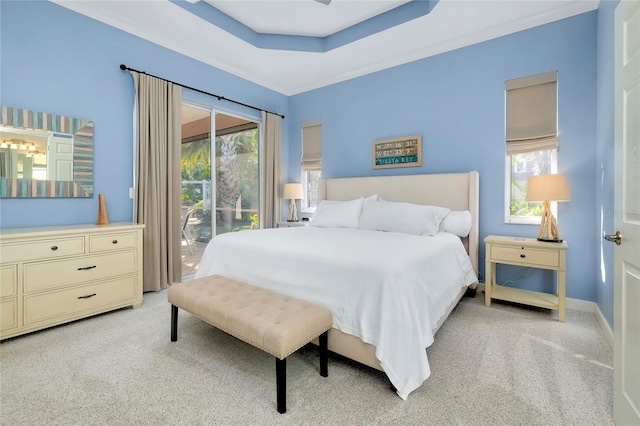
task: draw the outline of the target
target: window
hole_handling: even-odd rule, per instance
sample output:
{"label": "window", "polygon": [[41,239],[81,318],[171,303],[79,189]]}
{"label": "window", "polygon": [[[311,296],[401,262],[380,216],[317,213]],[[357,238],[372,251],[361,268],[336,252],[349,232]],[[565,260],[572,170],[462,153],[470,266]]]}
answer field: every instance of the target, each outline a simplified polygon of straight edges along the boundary
{"label": "window", "polygon": [[304,194],[305,198],[303,199],[302,212],[314,212],[317,207],[318,203],[318,188],[319,180],[321,177],[321,171],[303,171],[303,182]]}
{"label": "window", "polygon": [[[543,208],[541,203],[529,203],[525,201],[528,176],[557,173],[557,155],[558,143],[557,120],[557,71],[511,80],[505,82],[506,148],[505,171],[505,223],[539,224]],[[552,203],[552,209],[555,216],[556,203]]]}
{"label": "window", "polygon": [[302,122],[302,157],[301,161],[302,169],[302,180],[304,191],[304,197],[301,208],[302,212],[314,212],[318,204],[318,185],[321,175],[322,163],[321,159],[322,155],[321,122],[318,120]]}

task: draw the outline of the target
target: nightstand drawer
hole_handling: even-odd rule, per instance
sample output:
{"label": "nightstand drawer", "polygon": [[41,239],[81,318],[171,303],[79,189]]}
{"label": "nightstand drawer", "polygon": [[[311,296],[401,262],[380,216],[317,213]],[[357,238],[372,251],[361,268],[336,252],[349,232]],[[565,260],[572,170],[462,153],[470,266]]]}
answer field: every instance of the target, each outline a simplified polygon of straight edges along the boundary
{"label": "nightstand drawer", "polygon": [[492,260],[497,261],[516,263],[520,265],[526,264],[540,266],[538,267],[558,268],[560,263],[558,251],[545,251],[519,247],[497,246],[492,245],[490,255]]}

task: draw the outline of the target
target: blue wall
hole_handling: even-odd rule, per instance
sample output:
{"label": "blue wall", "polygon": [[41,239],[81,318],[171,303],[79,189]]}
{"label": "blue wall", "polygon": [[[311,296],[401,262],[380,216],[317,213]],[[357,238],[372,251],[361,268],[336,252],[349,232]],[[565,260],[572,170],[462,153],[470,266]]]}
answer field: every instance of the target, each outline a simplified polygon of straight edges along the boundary
{"label": "blue wall", "polygon": [[[600,229],[613,230],[613,12],[617,1],[601,1],[600,10],[390,69],[295,96],[290,98],[52,4],[51,2],[0,2],[0,104],[91,119],[95,124],[95,192],[106,194],[110,221],[131,221],[132,202],[127,195],[132,182],[132,136],[133,84],[130,75],[117,69],[120,63],[285,115],[283,162],[285,181],[299,181],[300,122],[321,117],[323,124],[323,172],[326,177],[452,172],[474,169],[481,173],[481,238],[492,233],[536,236],[537,226],[503,224],[504,141],[504,80],[551,70],[559,71],[560,172],[568,174],[573,200],[559,205],[559,222],[564,238],[569,241],[567,284],[567,296],[596,302],[612,326],[613,322],[613,254],[610,245],[601,246]],[[97,215],[97,198],[87,199],[0,199],[0,228],[73,223],[92,223]],[[424,164],[421,168],[371,170],[370,143],[375,139],[415,134],[423,134]],[[552,274],[533,270],[527,278],[517,280],[514,286],[551,291]],[[256,112],[186,91],[185,98],[258,117]],[[524,275],[520,268],[501,268],[498,280],[505,281]],[[480,249],[481,272],[483,272],[484,246]]]}
{"label": "blue wall", "polygon": [[[89,119],[94,122],[95,164],[94,171],[95,193],[105,193],[109,221],[130,221],[132,217],[132,202],[127,189],[133,185],[133,80],[129,73],[118,69],[121,64],[207,91],[286,115],[289,98],[285,96],[126,33],[49,2],[41,1],[28,2],[2,1],[0,5],[0,49],[2,53],[0,73],[0,101],[2,105]],[[45,225],[92,223],[97,219],[97,197],[84,199],[0,199],[0,228]],[[258,112],[185,90],[182,97],[260,118]]]}
{"label": "blue wall", "polygon": [[[504,80],[554,70],[558,70],[559,120],[559,172],[568,174],[572,200],[559,206],[559,226],[570,247],[567,256],[567,297],[596,301],[595,277],[591,266],[596,258],[595,235],[596,207],[596,55],[597,15],[595,11],[574,17],[315,90],[292,97],[290,103],[289,179],[295,179],[299,172],[300,144],[300,122],[321,118],[323,138],[323,176],[330,177],[452,172],[478,170],[480,174],[480,236],[499,234],[536,237],[538,226],[504,224]],[[418,133],[423,136],[423,166],[418,168],[371,170],[371,144],[372,140],[408,135]],[[554,291],[554,273],[529,269],[529,275],[515,282],[513,286],[548,291]],[[497,281],[504,282],[525,275],[520,268],[499,267]],[[480,249],[481,271],[483,272],[484,247]]]}
{"label": "blue wall", "polygon": [[614,160],[614,57],[614,13],[619,1],[614,1],[601,1],[598,11],[598,33],[597,46],[598,50],[597,67],[598,76],[597,95],[597,122],[596,145],[597,152],[596,175],[597,179],[596,196],[597,221],[594,227],[598,232],[594,237],[597,249],[594,274],[596,278],[596,302],[611,327],[613,327],[613,297],[614,279],[613,244],[605,242],[600,236],[604,233],[614,233],[614,177],[615,173]]}

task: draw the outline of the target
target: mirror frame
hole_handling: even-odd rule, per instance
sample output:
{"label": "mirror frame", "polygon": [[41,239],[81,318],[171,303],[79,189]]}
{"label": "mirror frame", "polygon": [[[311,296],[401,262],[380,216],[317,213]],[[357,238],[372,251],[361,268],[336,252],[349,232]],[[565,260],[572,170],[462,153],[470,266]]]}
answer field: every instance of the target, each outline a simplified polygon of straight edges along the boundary
{"label": "mirror frame", "polygon": [[0,198],[92,198],[94,190],[93,161],[94,154],[93,137],[93,122],[88,120],[10,107],[1,106],[0,126],[12,128],[49,131],[74,134],[74,158],[73,181],[58,181],[15,178],[0,178]]}

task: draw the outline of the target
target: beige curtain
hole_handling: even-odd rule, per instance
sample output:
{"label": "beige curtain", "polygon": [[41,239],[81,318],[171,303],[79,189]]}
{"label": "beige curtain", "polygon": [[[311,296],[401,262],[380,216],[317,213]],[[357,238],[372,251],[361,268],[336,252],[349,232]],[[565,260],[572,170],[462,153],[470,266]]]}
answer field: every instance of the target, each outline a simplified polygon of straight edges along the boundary
{"label": "beige curtain", "polygon": [[160,79],[132,71],[135,87],[136,124],[134,221],[145,225],[143,243],[144,291],[158,291],[175,282],[181,282],[181,235],[180,202],[181,186],[180,182],[181,104],[181,87]]}
{"label": "beige curtain", "polygon": [[557,72],[554,71],[511,80],[505,82],[506,98],[506,150],[508,155],[548,149],[556,149],[558,145],[557,128]]}
{"label": "beige curtain", "polygon": [[282,136],[282,118],[275,114],[269,113],[262,111],[262,120],[264,132],[263,138],[264,144],[264,174],[262,180],[262,226],[266,228],[272,228],[277,226],[277,222],[281,219],[281,168]]}

